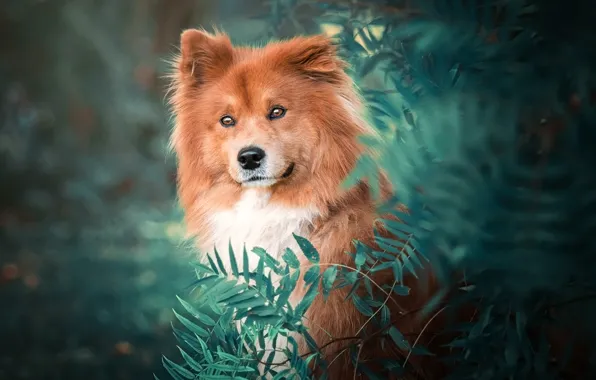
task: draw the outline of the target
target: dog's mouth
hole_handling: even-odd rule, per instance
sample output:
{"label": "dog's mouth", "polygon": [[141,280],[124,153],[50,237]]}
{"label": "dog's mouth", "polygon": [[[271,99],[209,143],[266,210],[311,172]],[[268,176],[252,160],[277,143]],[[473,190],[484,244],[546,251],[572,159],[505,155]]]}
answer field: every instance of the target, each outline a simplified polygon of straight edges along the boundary
{"label": "dog's mouth", "polygon": [[290,177],[294,170],[295,164],[291,163],[281,176],[277,178],[276,177],[272,177],[254,176],[242,182],[245,183],[249,183],[263,181],[269,181],[281,179],[285,179],[289,177]]}

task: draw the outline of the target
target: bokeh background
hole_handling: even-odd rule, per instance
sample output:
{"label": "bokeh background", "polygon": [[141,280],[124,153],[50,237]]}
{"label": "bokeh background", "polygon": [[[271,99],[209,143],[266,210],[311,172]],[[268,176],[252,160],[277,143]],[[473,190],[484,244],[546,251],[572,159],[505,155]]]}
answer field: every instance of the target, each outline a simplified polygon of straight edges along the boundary
{"label": "bokeh background", "polygon": [[[320,10],[315,3],[295,8],[292,1],[280,1],[274,6],[265,0],[2,0],[0,4],[0,207],[0,379],[83,379],[88,380],[149,379],[163,374],[161,356],[175,357],[177,351],[170,324],[177,294],[182,294],[192,279],[188,247],[182,244],[183,227],[175,196],[175,158],[165,152],[171,123],[165,98],[167,61],[174,53],[183,28],[215,25],[229,33],[235,42],[249,42],[322,31],[313,18]],[[289,17],[279,18],[280,7],[292,8]]]}

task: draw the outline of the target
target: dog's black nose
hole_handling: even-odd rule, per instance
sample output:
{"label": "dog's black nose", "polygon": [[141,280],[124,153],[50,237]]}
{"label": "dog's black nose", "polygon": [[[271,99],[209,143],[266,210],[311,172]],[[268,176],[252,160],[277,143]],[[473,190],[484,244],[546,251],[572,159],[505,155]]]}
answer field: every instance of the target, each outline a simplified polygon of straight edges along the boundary
{"label": "dog's black nose", "polygon": [[246,170],[254,170],[260,167],[262,161],[266,156],[265,152],[261,149],[257,147],[249,147],[241,150],[238,155],[237,159],[241,167]]}

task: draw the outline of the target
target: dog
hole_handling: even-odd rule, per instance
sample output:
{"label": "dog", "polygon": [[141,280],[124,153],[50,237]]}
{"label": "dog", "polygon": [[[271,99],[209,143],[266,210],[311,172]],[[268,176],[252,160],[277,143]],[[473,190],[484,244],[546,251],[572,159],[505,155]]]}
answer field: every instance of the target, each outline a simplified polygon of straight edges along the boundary
{"label": "dog", "polygon": [[[319,252],[322,270],[331,264],[353,269],[354,239],[375,248],[374,227],[382,231],[376,203],[365,180],[349,188],[340,186],[366,148],[359,142],[359,136],[376,133],[365,121],[365,108],[354,82],[346,72],[347,64],[339,58],[336,46],[329,38],[321,35],[295,37],[288,40],[271,42],[261,47],[233,46],[228,36],[220,32],[212,34],[203,30],[189,29],[181,34],[180,53],[174,63],[171,102],[175,123],[170,142],[178,158],[178,193],[189,235],[195,237],[201,252],[227,252],[230,244],[238,256],[257,245],[278,259],[287,247],[300,253],[294,234],[307,238]],[[357,310],[351,300],[346,300],[349,287],[332,291],[327,300],[318,295],[308,311],[305,320],[311,334],[330,363],[327,374],[330,379],[353,378],[355,369],[346,345],[359,332],[372,331],[369,319]],[[406,337],[420,328],[420,322],[406,311],[419,308],[429,296],[413,287],[409,297],[392,297],[386,302],[393,315],[401,315],[396,324]],[[379,339],[359,342],[359,362],[376,358],[409,358],[409,353],[393,348]],[[390,270],[370,274],[375,284],[392,285],[393,276]],[[408,362],[417,374],[429,371],[413,357]],[[305,293],[300,283],[291,301],[297,303]],[[259,261],[255,254],[249,265],[254,269]],[[301,353],[309,352],[304,342],[300,342]],[[388,373],[388,378],[403,378]],[[384,194],[392,193],[384,186]]]}

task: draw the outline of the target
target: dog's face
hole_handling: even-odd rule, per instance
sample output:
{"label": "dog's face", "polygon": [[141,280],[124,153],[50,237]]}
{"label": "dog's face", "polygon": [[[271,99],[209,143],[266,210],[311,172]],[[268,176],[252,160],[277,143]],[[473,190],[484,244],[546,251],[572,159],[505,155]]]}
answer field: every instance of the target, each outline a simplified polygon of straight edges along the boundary
{"label": "dog's face", "polygon": [[289,78],[268,68],[251,64],[239,65],[214,84],[206,87],[202,96],[209,101],[201,102],[196,107],[204,107],[206,123],[202,126],[204,134],[201,139],[202,160],[221,181],[230,180],[244,187],[262,186],[272,186],[281,181],[289,181],[311,171],[313,166],[311,149],[317,144],[319,136],[316,129],[317,120],[307,93],[299,88],[296,78]]}
{"label": "dog's face", "polygon": [[178,154],[198,176],[207,176],[213,185],[224,183],[241,187],[274,187],[282,184],[293,186],[312,179],[313,175],[327,176],[323,171],[347,172],[351,163],[342,158],[342,151],[354,152],[354,105],[351,101],[351,82],[343,71],[343,63],[336,55],[334,46],[324,36],[300,37],[288,41],[269,44],[262,48],[234,48],[225,34],[214,36],[198,30],[190,30],[183,33],[181,41],[181,56],[178,64],[173,102],[177,121],[173,142]]}

